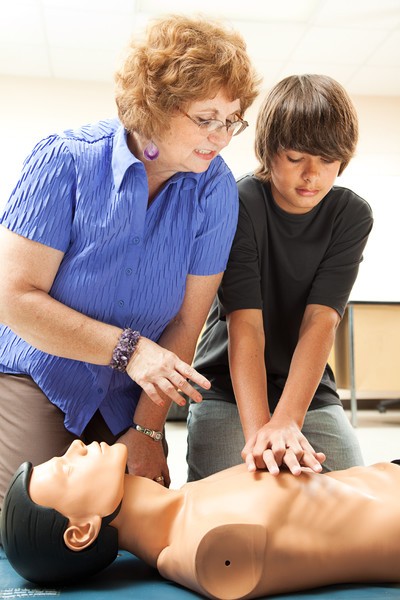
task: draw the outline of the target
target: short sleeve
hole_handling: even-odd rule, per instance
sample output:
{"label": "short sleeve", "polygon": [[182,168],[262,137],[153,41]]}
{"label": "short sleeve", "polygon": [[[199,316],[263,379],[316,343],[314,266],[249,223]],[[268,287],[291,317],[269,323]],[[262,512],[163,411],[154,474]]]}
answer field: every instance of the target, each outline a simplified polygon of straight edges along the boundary
{"label": "short sleeve", "polygon": [[238,213],[238,189],[233,176],[224,163],[222,163],[225,170],[224,174],[214,178],[201,190],[199,200],[202,218],[194,243],[191,255],[189,273],[193,275],[208,275],[220,273],[225,270],[237,225]]}
{"label": "short sleeve", "polygon": [[38,143],[24,164],[21,176],[6,205],[0,218],[0,223],[17,234],[59,250],[65,252],[70,242],[70,234],[75,202],[76,182],[74,163],[69,151],[62,139],[57,136],[51,136]]}
{"label": "short sleeve", "polygon": [[370,206],[361,198],[353,194],[343,211],[337,216],[331,242],[316,273],[314,281],[307,302],[309,304],[320,304],[330,306],[343,316],[348,299],[358,274],[359,266],[363,258],[362,255],[373,225],[373,218]]}
{"label": "short sleeve", "polygon": [[228,263],[218,294],[220,302],[220,318],[233,311],[243,309],[262,309],[263,304],[262,297],[260,267],[259,253],[253,224],[244,204],[240,201],[238,224]]}

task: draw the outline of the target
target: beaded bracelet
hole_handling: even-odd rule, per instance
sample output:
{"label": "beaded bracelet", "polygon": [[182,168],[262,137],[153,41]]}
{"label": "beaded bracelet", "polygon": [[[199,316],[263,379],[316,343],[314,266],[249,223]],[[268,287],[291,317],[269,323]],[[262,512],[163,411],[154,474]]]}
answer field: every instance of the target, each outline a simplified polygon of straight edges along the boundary
{"label": "beaded bracelet", "polygon": [[134,331],[127,327],[122,333],[112,353],[112,359],[109,366],[120,372],[125,372],[129,361],[136,349],[137,344],[140,338],[140,332]]}

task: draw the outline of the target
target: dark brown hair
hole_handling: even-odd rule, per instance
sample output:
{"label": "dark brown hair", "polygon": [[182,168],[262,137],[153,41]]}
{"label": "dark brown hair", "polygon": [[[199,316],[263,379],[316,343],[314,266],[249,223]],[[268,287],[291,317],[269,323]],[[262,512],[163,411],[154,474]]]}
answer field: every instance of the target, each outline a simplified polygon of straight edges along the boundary
{"label": "dark brown hair", "polygon": [[259,165],[255,173],[261,180],[266,181],[270,179],[271,160],[279,151],[289,149],[340,161],[341,165],[339,171],[339,176],[354,155],[358,139],[358,119],[354,106],[344,88],[336,81],[328,76],[311,74],[289,76],[278,83],[268,94],[262,104],[257,118],[256,131],[255,150]]}

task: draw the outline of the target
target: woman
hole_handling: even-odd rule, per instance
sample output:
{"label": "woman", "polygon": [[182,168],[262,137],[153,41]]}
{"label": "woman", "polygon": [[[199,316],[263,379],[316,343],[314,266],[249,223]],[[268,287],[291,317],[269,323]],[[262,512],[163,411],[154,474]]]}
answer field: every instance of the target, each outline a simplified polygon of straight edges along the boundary
{"label": "woman", "polygon": [[338,82],[324,75],[293,75],[279,82],[265,97],[257,117],[255,146],[259,165],[254,173],[239,180],[240,211],[237,231],[219,293],[219,302],[214,304],[196,354],[194,366],[212,382],[212,389],[206,390],[201,405],[191,404],[188,419],[188,448],[189,480],[201,478],[245,460],[250,469],[267,468],[276,476],[283,464],[296,476],[304,465],[316,471],[345,469],[363,462],[360,446],[339,399],[333,374],[327,362],[334,341],[336,329],[344,312],[373,222],[371,210],[367,202],[350,190],[335,185],[336,179],[345,169],[355,152],[358,136],[358,116],[348,94]]}
{"label": "woman", "polygon": [[226,599],[252,598],[338,583],[365,582],[400,582],[398,563],[400,547],[400,468],[397,464],[383,463],[322,475],[305,470],[295,479],[288,471],[277,478],[265,471],[250,474],[242,464],[197,482],[184,485],[180,490],[165,489],[149,479],[125,474],[126,447],[120,443],[110,447],[104,443],[87,446],[76,440],[65,454],[33,468],[30,463],[23,464],[15,475],[5,498],[1,527],[4,550],[12,566],[24,577],[39,584],[70,583],[101,570],[116,558],[119,548],[129,551],[159,570],[162,576],[208,597]]}
{"label": "woman", "polygon": [[23,173],[0,219],[0,320],[4,325],[0,332],[0,501],[15,467],[29,455],[35,464],[64,451],[73,439],[121,441],[127,445],[129,471],[170,484],[162,439],[163,426],[170,402],[184,403],[179,390],[198,402],[202,397],[186,379],[206,388],[210,383],[190,367],[195,345],[226,263],[237,220],[237,190],[234,178],[218,153],[247,126],[242,116],[255,97],[258,82],[239,34],[203,20],[174,16],[154,22],[144,41],[133,42],[122,69],[117,73],[116,99],[119,117],[41,140],[23,166]]}

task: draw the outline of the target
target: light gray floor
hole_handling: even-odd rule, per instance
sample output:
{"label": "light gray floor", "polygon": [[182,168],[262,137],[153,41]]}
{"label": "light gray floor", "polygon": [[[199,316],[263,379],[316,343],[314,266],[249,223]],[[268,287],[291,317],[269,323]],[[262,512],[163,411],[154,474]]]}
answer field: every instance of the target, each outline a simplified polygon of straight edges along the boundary
{"label": "light gray floor", "polygon": [[[371,464],[382,461],[389,461],[400,457],[400,409],[389,409],[384,413],[380,413],[376,410],[359,410],[357,416],[358,425],[356,430],[364,456],[365,464]],[[186,423],[181,421],[176,422],[170,421],[166,425],[166,430],[169,447],[169,457],[168,462],[172,481],[171,487],[176,489],[182,486],[186,481]],[[350,412],[347,412],[350,420]]]}

